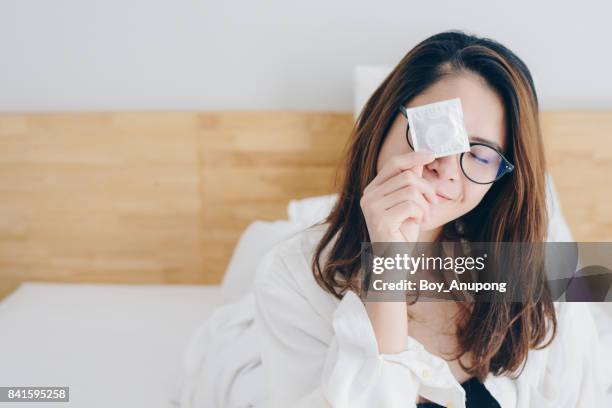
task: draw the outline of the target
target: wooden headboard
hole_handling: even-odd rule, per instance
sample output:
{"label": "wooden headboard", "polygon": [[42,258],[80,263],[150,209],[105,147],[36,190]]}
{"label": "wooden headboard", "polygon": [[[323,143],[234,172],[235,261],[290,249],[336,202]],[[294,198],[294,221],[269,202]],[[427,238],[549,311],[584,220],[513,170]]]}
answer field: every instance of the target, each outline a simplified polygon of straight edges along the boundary
{"label": "wooden headboard", "polygon": [[[219,113],[147,113],[0,114],[0,297],[24,281],[102,282],[129,283],[219,283],[237,239],[244,228],[255,219],[285,219],[288,200],[333,192],[338,163],[352,127],[351,113],[247,112]],[[545,112],[542,117],[549,168],[555,181],[565,215],[577,241],[612,241],[612,190],[608,179],[612,173],[612,112]]]}

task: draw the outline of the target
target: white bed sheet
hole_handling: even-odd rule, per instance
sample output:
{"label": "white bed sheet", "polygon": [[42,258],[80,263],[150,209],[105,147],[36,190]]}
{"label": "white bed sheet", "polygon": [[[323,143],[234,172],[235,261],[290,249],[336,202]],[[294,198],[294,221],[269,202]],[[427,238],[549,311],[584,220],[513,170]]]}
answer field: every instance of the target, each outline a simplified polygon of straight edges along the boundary
{"label": "white bed sheet", "polygon": [[[215,306],[222,302],[221,286],[187,285],[126,285],[25,283],[0,303],[0,386],[70,386],[70,403],[44,403],[46,408],[57,407],[130,407],[165,408],[172,407],[184,351],[194,331],[204,322]],[[3,407],[24,407],[24,403],[1,403]]]}

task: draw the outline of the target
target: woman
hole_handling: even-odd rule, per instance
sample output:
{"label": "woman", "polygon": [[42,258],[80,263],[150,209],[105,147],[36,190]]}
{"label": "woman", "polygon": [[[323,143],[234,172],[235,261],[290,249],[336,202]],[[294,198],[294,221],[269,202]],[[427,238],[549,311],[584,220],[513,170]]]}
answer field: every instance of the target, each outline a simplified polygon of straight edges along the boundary
{"label": "woman", "polygon": [[[538,118],[538,101],[530,72],[519,58],[498,42],[453,31],[434,35],[411,49],[373,94],[357,120],[348,151],[342,188],[336,205],[324,223],[311,228],[276,246],[260,264],[255,285],[255,322],[271,407],[421,407],[454,406],[519,407],[602,406],[603,390],[596,358],[597,334],[588,310],[583,304],[553,304],[542,269],[533,267],[539,258],[536,249],[510,264],[509,286],[520,282],[534,301],[514,302],[475,302],[469,308],[456,302],[362,302],[359,278],[362,242],[434,242],[460,238],[475,242],[545,242],[547,225],[544,178],[545,162]],[[454,98],[460,98],[471,146],[471,152],[434,159],[432,153],[412,151],[405,109]],[[469,165],[481,148],[495,157],[493,173]]]}

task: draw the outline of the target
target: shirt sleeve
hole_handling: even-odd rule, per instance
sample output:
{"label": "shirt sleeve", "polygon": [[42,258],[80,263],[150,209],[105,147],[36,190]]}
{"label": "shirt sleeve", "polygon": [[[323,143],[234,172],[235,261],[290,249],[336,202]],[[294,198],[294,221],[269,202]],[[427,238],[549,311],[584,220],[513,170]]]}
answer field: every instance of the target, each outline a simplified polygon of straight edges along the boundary
{"label": "shirt sleeve", "polygon": [[255,323],[257,328],[263,366],[266,374],[271,407],[316,407],[355,408],[380,406],[404,408],[416,406],[416,399],[419,394],[432,401],[448,407],[465,407],[465,391],[453,376],[446,362],[440,358],[427,352],[417,340],[407,335],[405,351],[395,354],[383,354],[379,353],[373,329],[364,306],[358,296],[352,292],[347,293],[339,303],[330,321],[320,314],[292,278],[289,268],[294,266],[273,249],[264,258],[260,264],[254,288],[255,296]]}
{"label": "shirt sleeve", "polygon": [[600,339],[590,310],[587,303],[562,303],[559,317],[558,339],[553,340],[545,369],[545,374],[532,394],[529,407],[596,407],[605,406],[605,385],[607,381],[604,370],[605,361],[600,360],[603,354]]}
{"label": "shirt sleeve", "polygon": [[573,322],[577,321],[581,322],[580,327],[572,327],[572,324],[566,325],[566,329],[572,330],[572,344],[578,352],[579,361],[577,370],[582,374],[578,383],[577,404],[574,406],[607,406],[604,402],[605,399],[606,385],[609,381],[605,374],[605,368],[604,364],[612,363],[601,359],[604,355],[601,341],[588,303],[573,303],[565,305],[571,305],[573,310],[570,314]]}

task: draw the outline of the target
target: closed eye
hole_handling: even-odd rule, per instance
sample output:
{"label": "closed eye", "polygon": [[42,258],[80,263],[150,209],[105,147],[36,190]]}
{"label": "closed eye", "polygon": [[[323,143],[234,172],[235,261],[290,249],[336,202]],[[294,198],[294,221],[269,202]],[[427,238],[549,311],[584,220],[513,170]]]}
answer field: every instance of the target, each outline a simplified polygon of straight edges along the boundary
{"label": "closed eye", "polygon": [[489,161],[486,159],[480,157],[472,153],[469,154],[475,159],[481,163],[485,164],[489,164]]}

